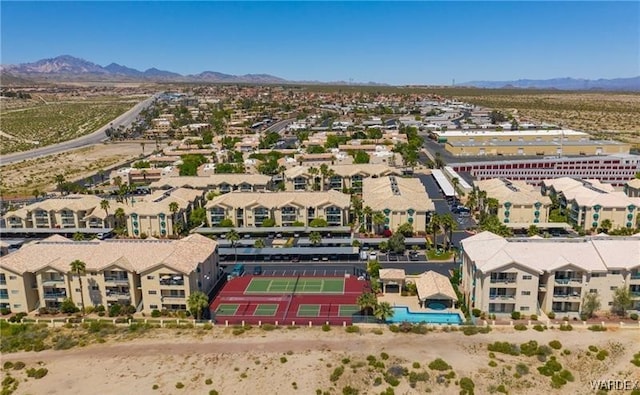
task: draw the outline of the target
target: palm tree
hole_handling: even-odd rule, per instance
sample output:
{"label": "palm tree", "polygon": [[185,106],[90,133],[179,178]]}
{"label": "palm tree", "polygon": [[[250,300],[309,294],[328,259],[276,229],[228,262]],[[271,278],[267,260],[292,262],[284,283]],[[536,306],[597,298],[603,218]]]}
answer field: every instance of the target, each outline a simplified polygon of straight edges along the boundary
{"label": "palm tree", "polygon": [[114,215],[116,220],[116,228],[126,228],[125,223],[124,225],[126,215],[124,210],[121,206],[115,210],[115,211]]}
{"label": "palm tree", "polygon": [[37,188],[32,191],[32,194],[36,200],[41,194],[41,191]]}
{"label": "palm tree", "polygon": [[312,189],[316,191],[319,190],[319,186],[317,182],[317,175],[319,174],[319,170],[318,169],[314,167],[310,167],[308,171],[309,174],[312,175]]}
{"label": "palm tree", "polygon": [[316,246],[321,243],[322,239],[322,237],[320,233],[316,231],[309,233],[309,240],[313,246]]}
{"label": "palm tree", "polygon": [[607,233],[608,233],[611,228],[612,228],[612,224],[611,220],[607,219],[605,219],[601,222],[600,227],[602,232]]}
{"label": "palm tree", "polygon": [[202,315],[202,310],[209,306],[209,301],[207,295],[200,291],[196,291],[191,293],[187,299],[187,305],[190,312],[197,317],[197,320],[200,320]]}
{"label": "palm tree", "polygon": [[263,238],[258,238],[254,243],[254,248],[265,248],[266,244]]}
{"label": "palm tree", "polygon": [[365,206],[363,209],[365,227],[368,233],[369,232],[371,231],[371,217],[373,213],[373,209],[369,206]]}
{"label": "palm tree", "polygon": [[443,226],[446,234],[448,234],[448,244],[450,248],[452,244],[452,236],[453,230],[457,227],[457,223],[453,217],[450,213],[446,213],[440,217],[440,222],[441,226]]}
{"label": "palm tree", "polygon": [[229,241],[231,242],[232,248],[234,248],[234,261],[237,261],[237,243],[240,239],[240,235],[238,233],[235,229],[230,229],[226,234],[225,238]]}
{"label": "palm tree", "polygon": [[113,181],[114,185],[119,188],[122,184],[122,177],[120,176],[116,176]]}
{"label": "palm tree", "polygon": [[530,225],[527,231],[527,234],[529,237],[539,235],[540,231],[538,227],[537,226],[532,224],[533,225]]}
{"label": "palm tree", "polygon": [[109,215],[108,210],[110,208],[110,204],[108,200],[104,199],[100,201],[100,206],[105,212],[105,219],[104,223],[106,227],[106,225],[108,218]]}
{"label": "palm tree", "polygon": [[440,215],[436,213],[431,216],[431,220],[429,226],[433,236],[433,239],[434,249],[437,249],[437,234],[439,233],[441,224],[441,217]]}
{"label": "palm tree", "polygon": [[321,190],[325,190],[325,179],[326,179],[329,168],[327,164],[322,164],[319,171],[321,176]]}
{"label": "palm tree", "polygon": [[386,217],[382,212],[378,211],[376,211],[373,215],[372,221],[376,228],[376,233],[380,234],[381,233],[380,228],[386,224]]}
{"label": "palm tree", "polygon": [[373,314],[373,310],[378,303],[377,298],[373,293],[366,292],[368,293],[364,293],[357,298],[357,303],[361,310],[365,312],[365,316]]}
{"label": "palm tree", "polygon": [[459,180],[457,177],[453,177],[451,181],[454,189],[454,196],[455,198],[457,193],[458,195],[459,187]]}
{"label": "palm tree", "polygon": [[377,304],[376,304],[374,308],[374,316],[378,319],[382,321],[386,321],[388,317],[389,318],[393,317],[394,313],[394,311],[392,307],[389,302],[381,302]]}
{"label": "palm tree", "polygon": [[175,226],[176,220],[176,214],[179,209],[179,206],[177,202],[171,202],[169,205],[169,209],[172,214],[172,221],[173,229],[173,233],[176,234],[176,230]]}
{"label": "palm tree", "polygon": [[497,215],[498,210],[499,206],[499,202],[497,199],[493,198],[487,198],[486,201],[487,208],[489,212],[490,215]]}
{"label": "palm tree", "polygon": [[72,273],[77,275],[78,277],[80,287],[81,309],[83,316],[85,311],[83,290],[82,281],[82,277],[86,272],[86,266],[85,262],[76,259],[70,263],[70,268]]}

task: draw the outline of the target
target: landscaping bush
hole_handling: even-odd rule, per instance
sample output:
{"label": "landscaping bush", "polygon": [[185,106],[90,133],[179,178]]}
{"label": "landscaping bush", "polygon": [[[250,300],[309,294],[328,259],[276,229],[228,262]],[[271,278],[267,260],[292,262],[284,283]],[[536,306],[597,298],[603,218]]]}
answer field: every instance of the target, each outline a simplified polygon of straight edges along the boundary
{"label": "landscaping bush", "polygon": [[607,350],[601,350],[596,354],[596,358],[601,361],[605,360],[606,358],[609,354]]}
{"label": "landscaping bush", "polygon": [[483,312],[479,309],[475,308],[472,311],[472,315],[475,317],[480,317],[482,313]]}
{"label": "landscaping bush", "polygon": [[266,331],[272,331],[276,329],[277,327],[275,325],[267,323],[263,324],[262,323],[261,329],[262,329]]}
{"label": "landscaping bush", "polygon": [[11,313],[11,312],[10,308],[3,307],[5,308],[0,308],[0,314],[3,315],[7,315]]}
{"label": "landscaping bush", "polygon": [[39,379],[46,376],[48,372],[48,369],[44,368],[34,369],[36,368],[31,368],[26,370],[27,376],[32,378]]}
{"label": "landscaping bush", "polygon": [[429,363],[428,367],[432,370],[445,371],[451,369],[451,366],[445,362],[445,361],[440,358],[437,358],[437,359]]}
{"label": "landscaping bush", "polygon": [[538,320],[538,316],[534,314],[533,315],[532,314],[530,318],[532,321],[536,321]]}
{"label": "landscaping bush", "polygon": [[344,372],[344,368],[343,366],[339,366],[334,369],[330,376],[330,380],[331,382],[335,382],[338,381]]}
{"label": "landscaping bush", "polygon": [[549,344],[550,347],[556,350],[558,350],[562,348],[562,346],[561,342],[557,340],[552,340],[554,341],[550,341]]}
{"label": "landscaping bush", "polygon": [[358,333],[360,332],[360,328],[358,326],[352,325],[350,325],[346,327],[345,330],[347,333]]}
{"label": "landscaping bush", "polygon": [[122,310],[122,305],[118,304],[113,304],[109,309],[109,317],[115,317],[121,314]]}
{"label": "landscaping bush", "polygon": [[589,330],[594,331],[605,331],[608,329],[604,326],[600,325],[592,325],[588,327]]}
{"label": "landscaping bush", "polygon": [[539,324],[537,324],[533,326],[533,329],[539,332],[540,332],[544,331],[546,327]]}
{"label": "landscaping bush", "polygon": [[631,313],[629,316],[630,319],[636,321],[637,321],[639,317],[637,313]]}
{"label": "landscaping bush", "polygon": [[25,363],[21,361],[19,361],[15,363],[13,367],[14,370],[20,370],[24,368],[25,367]]}
{"label": "landscaping bush", "polygon": [[501,342],[497,341],[488,345],[488,350],[491,351],[498,352],[510,355],[518,356],[521,353],[517,345],[506,342]]}
{"label": "landscaping bush", "polygon": [[529,342],[521,344],[520,348],[520,352],[524,355],[528,356],[532,356],[535,355],[538,349],[538,345],[536,341],[534,340],[529,341]]}
{"label": "landscaping bush", "polygon": [[460,393],[461,395],[464,394],[468,394],[472,395],[474,393],[474,389],[475,385],[473,381],[470,378],[464,377],[462,379],[461,377],[459,384],[462,390]]}
{"label": "landscaping bush", "polygon": [[524,324],[516,324],[515,326],[514,324],[514,329],[520,331],[522,331],[527,330],[527,326]]}
{"label": "landscaping bush", "polygon": [[27,316],[27,314],[23,312],[20,312],[9,318],[8,321],[12,323],[17,323],[21,322],[23,318]]}
{"label": "landscaping bush", "polygon": [[66,297],[60,305],[60,311],[63,313],[68,314],[72,314],[78,312],[79,310],[75,304],[71,299],[67,298]]}
{"label": "landscaping bush", "polygon": [[511,318],[514,320],[519,320],[521,317],[521,313],[517,311],[515,311],[511,313]]}
{"label": "landscaping bush", "polygon": [[547,315],[549,319],[555,319],[555,313],[553,312],[549,312]]}
{"label": "landscaping bush", "polygon": [[322,327],[322,331],[327,332],[331,330],[331,326],[327,324],[323,324]]}
{"label": "landscaping bush", "polygon": [[157,309],[153,309],[151,313],[151,317],[156,318],[162,317],[161,316],[161,312]]}
{"label": "landscaping bush", "polygon": [[569,324],[563,324],[565,325],[560,325],[559,328],[560,331],[572,331],[573,329],[573,327]]}
{"label": "landscaping bush", "polygon": [[389,330],[394,333],[398,333],[400,329],[399,329],[398,325],[392,324],[393,325],[389,325]]}

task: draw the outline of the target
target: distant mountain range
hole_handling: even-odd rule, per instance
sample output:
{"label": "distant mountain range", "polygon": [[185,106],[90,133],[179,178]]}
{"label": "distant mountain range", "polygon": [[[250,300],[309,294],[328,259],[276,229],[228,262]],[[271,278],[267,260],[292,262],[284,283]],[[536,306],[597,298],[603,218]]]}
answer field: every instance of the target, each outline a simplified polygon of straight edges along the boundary
{"label": "distant mountain range", "polygon": [[[198,74],[188,75],[152,68],[142,71],[122,65],[112,63],[106,66],[102,66],[86,60],[67,55],[63,55],[54,58],[44,59],[31,63],[26,63],[15,65],[0,65],[0,81],[3,86],[14,85],[24,85],[37,82],[76,81],[124,81],[175,82],[243,83],[264,84],[316,84],[339,85],[387,85],[375,82],[359,83],[340,81],[321,82],[317,81],[292,81],[268,74],[256,74],[234,75],[211,71],[205,71]],[[473,81],[457,85],[482,88],[505,88],[524,89],[528,88],[570,90],[599,90],[640,91],[640,76],[631,78],[588,80],[584,79],[563,78],[544,80],[490,81]]]}
{"label": "distant mountain range", "polygon": [[267,74],[256,74],[234,75],[211,71],[206,71],[193,75],[182,75],[178,73],[152,68],[142,71],[122,65],[112,63],[104,67],[86,60],[67,55],[63,55],[55,58],[44,59],[31,63],[25,63],[17,65],[5,65],[1,66],[3,80],[8,76],[20,79],[20,78],[35,81],[53,81],[57,80],[64,81],[78,80],[85,81],[151,81],[182,82],[208,82],[231,83],[287,83],[287,80]]}
{"label": "distant mountain range", "polygon": [[640,76],[628,78],[604,79],[591,80],[587,79],[559,78],[543,80],[538,80],[522,79],[514,81],[475,81],[463,83],[458,85],[482,88],[490,88],[494,89],[501,88],[530,89],[547,89],[570,90],[597,90],[620,91],[640,91]]}

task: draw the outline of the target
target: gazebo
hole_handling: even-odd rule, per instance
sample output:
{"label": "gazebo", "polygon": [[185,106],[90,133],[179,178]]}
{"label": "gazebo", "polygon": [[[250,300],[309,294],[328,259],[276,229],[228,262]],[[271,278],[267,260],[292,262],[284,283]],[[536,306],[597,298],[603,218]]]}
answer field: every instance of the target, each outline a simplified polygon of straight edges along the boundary
{"label": "gazebo", "polygon": [[383,293],[387,294],[387,285],[398,286],[398,293],[401,292],[405,282],[406,275],[404,269],[379,269],[379,278],[382,283],[382,287]]}
{"label": "gazebo", "polygon": [[451,308],[455,307],[455,303],[457,300],[457,296],[450,282],[449,278],[434,271],[428,271],[423,273],[415,279],[416,286],[420,305],[426,308],[440,309]]}

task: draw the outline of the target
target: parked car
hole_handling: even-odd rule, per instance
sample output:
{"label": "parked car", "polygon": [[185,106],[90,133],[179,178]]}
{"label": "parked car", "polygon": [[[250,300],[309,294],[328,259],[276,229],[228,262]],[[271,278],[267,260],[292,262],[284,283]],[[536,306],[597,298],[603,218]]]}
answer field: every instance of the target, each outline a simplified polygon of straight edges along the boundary
{"label": "parked car", "polygon": [[263,271],[263,270],[262,266],[255,266],[253,270],[253,274],[256,275],[262,275]]}

